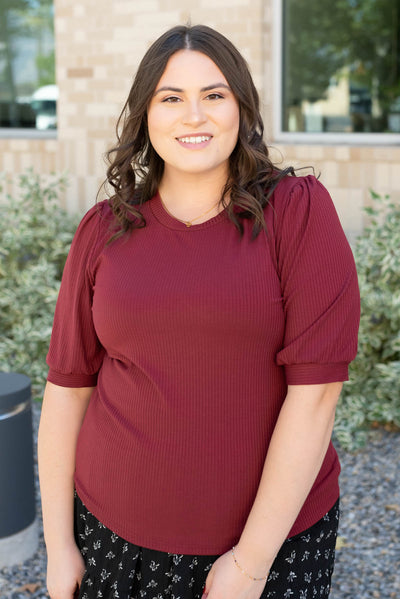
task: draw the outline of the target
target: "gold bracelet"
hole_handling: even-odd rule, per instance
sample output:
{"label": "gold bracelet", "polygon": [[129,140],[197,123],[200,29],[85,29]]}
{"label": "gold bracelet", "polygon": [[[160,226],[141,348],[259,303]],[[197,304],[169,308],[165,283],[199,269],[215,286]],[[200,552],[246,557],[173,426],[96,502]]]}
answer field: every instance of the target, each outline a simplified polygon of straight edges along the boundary
{"label": "gold bracelet", "polygon": [[268,579],[269,571],[266,576],[259,578],[254,577],[252,576],[238,564],[234,551],[235,549],[235,545],[231,550],[232,555],[235,563],[239,570],[249,578],[254,581],[263,581]]}

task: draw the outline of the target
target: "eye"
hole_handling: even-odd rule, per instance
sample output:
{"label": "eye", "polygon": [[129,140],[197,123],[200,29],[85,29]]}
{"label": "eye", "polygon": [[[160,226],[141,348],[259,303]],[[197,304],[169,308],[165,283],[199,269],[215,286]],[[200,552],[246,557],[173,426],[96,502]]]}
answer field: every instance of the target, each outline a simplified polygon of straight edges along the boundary
{"label": "eye", "polygon": [[210,94],[209,94],[206,99],[210,100],[214,100],[223,99],[224,97],[223,95],[217,92],[215,92]]}
{"label": "eye", "polygon": [[181,100],[179,97],[175,96],[168,96],[161,101],[164,103],[173,103],[180,102]]}

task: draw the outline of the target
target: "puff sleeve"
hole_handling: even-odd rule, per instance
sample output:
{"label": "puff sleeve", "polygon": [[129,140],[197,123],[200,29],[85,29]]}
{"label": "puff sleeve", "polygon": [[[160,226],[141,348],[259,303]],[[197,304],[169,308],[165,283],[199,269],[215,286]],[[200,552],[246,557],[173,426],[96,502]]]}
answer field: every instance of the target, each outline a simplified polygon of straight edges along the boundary
{"label": "puff sleeve", "polygon": [[74,236],[64,269],[54,317],[54,321],[47,361],[49,368],[47,380],[55,384],[66,387],[96,386],[97,376],[104,354],[104,350],[97,337],[92,318],[92,303],[96,264],[105,242],[104,235],[105,224],[102,215],[105,203],[100,203],[89,210],[80,223]]}
{"label": "puff sleeve", "polygon": [[285,319],[284,345],[277,355],[277,364],[285,367],[287,385],[327,383],[348,380],[348,364],[356,356],[360,308],[357,275],[353,255],[342,228],[331,198],[325,187],[312,176],[299,178],[275,205],[276,216],[275,247],[278,272],[281,282]]}

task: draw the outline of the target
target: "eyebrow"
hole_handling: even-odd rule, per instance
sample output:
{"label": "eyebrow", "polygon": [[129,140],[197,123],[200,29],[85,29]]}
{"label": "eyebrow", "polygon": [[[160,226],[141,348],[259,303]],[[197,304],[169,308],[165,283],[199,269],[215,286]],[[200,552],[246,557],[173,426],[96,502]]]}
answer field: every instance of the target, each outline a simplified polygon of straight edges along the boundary
{"label": "eyebrow", "polygon": [[[209,91],[218,88],[225,88],[229,90],[231,90],[231,88],[226,84],[222,82],[217,82],[219,83],[212,84],[204,87],[199,91],[204,92]],[[161,92],[166,91],[170,91],[178,93],[182,93],[185,91],[182,89],[169,86],[164,86],[154,91],[154,96],[155,96]]]}

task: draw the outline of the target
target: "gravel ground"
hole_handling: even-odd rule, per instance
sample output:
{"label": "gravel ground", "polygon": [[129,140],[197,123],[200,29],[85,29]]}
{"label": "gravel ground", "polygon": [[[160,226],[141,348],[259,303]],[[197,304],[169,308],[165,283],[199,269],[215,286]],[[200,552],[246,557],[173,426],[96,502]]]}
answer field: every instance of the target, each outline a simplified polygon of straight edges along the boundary
{"label": "gravel ground", "polygon": [[[342,514],[335,571],[330,599],[400,599],[400,434],[381,431],[375,431],[367,447],[355,454],[340,452],[342,466],[341,483],[342,497],[341,504]],[[45,569],[46,561],[43,538],[41,532],[39,549],[31,559],[13,568],[0,569],[0,598],[5,599],[48,599],[45,583]],[[33,412],[35,434],[36,438],[40,409],[39,405],[35,404]],[[38,514],[40,514],[39,497],[37,497]]]}

